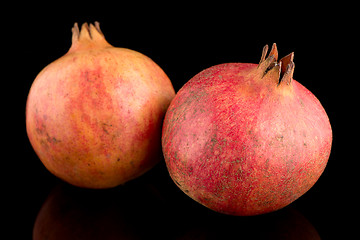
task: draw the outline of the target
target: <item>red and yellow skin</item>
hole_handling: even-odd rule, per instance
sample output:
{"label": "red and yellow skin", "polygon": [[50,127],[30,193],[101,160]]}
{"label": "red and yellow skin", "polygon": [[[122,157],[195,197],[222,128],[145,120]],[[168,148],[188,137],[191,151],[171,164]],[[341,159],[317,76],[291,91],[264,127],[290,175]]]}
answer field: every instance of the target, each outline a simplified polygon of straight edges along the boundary
{"label": "red and yellow skin", "polygon": [[33,147],[40,159],[48,170],[60,178],[74,185],[89,188],[107,188],[116,186],[139,176],[151,168],[161,160],[161,130],[163,118],[170,102],[175,95],[171,82],[161,68],[149,58],[135,51],[122,48],[116,48],[107,43],[98,26],[84,24],[80,32],[76,24],[73,30],[73,43],[67,54],[47,66],[38,74],[29,92],[26,109],[26,124],[28,136]]}

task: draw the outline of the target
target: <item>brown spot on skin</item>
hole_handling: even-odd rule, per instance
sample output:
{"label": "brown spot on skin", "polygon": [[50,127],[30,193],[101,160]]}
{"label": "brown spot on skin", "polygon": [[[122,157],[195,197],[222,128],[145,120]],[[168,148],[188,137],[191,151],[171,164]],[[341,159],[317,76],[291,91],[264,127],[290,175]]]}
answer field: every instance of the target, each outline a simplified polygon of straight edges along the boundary
{"label": "brown spot on skin", "polygon": [[110,134],[109,130],[106,128],[112,127],[112,124],[103,123],[102,125],[102,129],[106,134]]}
{"label": "brown spot on skin", "polygon": [[284,137],[283,135],[277,135],[276,138],[276,140],[281,141],[283,141]]}

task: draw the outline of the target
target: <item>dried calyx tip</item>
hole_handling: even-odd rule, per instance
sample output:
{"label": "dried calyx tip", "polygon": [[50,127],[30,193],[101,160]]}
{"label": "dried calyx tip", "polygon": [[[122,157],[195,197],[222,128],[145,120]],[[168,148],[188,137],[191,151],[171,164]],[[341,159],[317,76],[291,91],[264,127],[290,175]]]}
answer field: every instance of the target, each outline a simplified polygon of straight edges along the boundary
{"label": "dried calyx tip", "polygon": [[[287,63],[286,68],[283,72],[282,70],[282,74],[280,78],[279,84],[281,84],[283,83],[287,85],[290,85],[291,81],[292,81],[295,65],[293,61],[292,60]],[[293,54],[292,52],[292,56],[293,58]]]}
{"label": "dried calyx tip", "polygon": [[97,21],[94,22],[95,26],[95,27],[99,33],[103,34],[100,28],[100,23]]}
{"label": "dried calyx tip", "polygon": [[[268,45],[266,44],[263,48],[261,58],[259,64],[260,65],[264,60],[265,62],[267,51],[268,53]],[[76,24],[77,26],[77,23]]]}
{"label": "dried calyx tip", "polygon": [[73,38],[74,38],[78,39],[80,34],[79,27],[78,28],[78,24],[79,23],[75,22],[73,28],[72,27]]}

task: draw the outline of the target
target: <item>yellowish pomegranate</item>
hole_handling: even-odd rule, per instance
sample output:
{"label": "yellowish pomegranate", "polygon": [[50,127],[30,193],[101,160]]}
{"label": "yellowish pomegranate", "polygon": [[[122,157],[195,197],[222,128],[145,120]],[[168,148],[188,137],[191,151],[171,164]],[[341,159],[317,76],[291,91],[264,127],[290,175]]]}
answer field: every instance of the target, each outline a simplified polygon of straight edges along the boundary
{"label": "yellowish pomegranate", "polygon": [[74,185],[89,188],[106,188],[113,187],[126,182],[139,176],[154,166],[161,158],[161,130],[163,118],[168,107],[175,94],[173,87],[169,79],[162,69],[148,57],[138,52],[129,49],[112,47],[105,39],[97,22],[93,25],[83,24],[80,31],[76,23],[72,30],[73,34],[71,48],[66,54],[43,69],[35,79],[28,95],[26,110],[26,124],[28,137],[35,151],[47,169],[58,177]]}

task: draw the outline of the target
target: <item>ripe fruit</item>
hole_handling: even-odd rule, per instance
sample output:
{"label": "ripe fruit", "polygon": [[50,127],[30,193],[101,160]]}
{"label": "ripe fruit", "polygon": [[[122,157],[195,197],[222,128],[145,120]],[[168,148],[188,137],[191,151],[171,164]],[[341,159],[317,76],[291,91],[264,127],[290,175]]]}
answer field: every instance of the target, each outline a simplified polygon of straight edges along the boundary
{"label": "ripe fruit", "polygon": [[192,198],[205,206],[218,212],[235,215],[255,215],[270,212],[284,207],[298,198],[313,186],[323,172],[330,154],[332,139],[332,130],[326,113],[319,101],[312,93],[292,78],[294,69],[293,52],[277,62],[278,54],[275,43],[266,58],[268,47],[264,47],[260,64],[242,63],[232,63],[216,65],[199,73],[183,86],[171,103],[166,114],[163,127],[162,140],[163,151],[170,175],[179,188]]}
{"label": "ripe fruit", "polygon": [[60,178],[76,186],[91,188],[107,188],[116,186],[139,176],[155,165],[161,158],[161,126],[167,108],[175,93],[170,81],[161,68],[149,58],[138,52],[123,48],[115,48],[106,41],[96,21],[95,25],[83,24],[80,32],[77,23],[73,29],[72,46],[66,54],[43,69],[35,79],[29,93],[26,108],[26,124],[28,137],[33,147],[40,159],[48,170]]}

